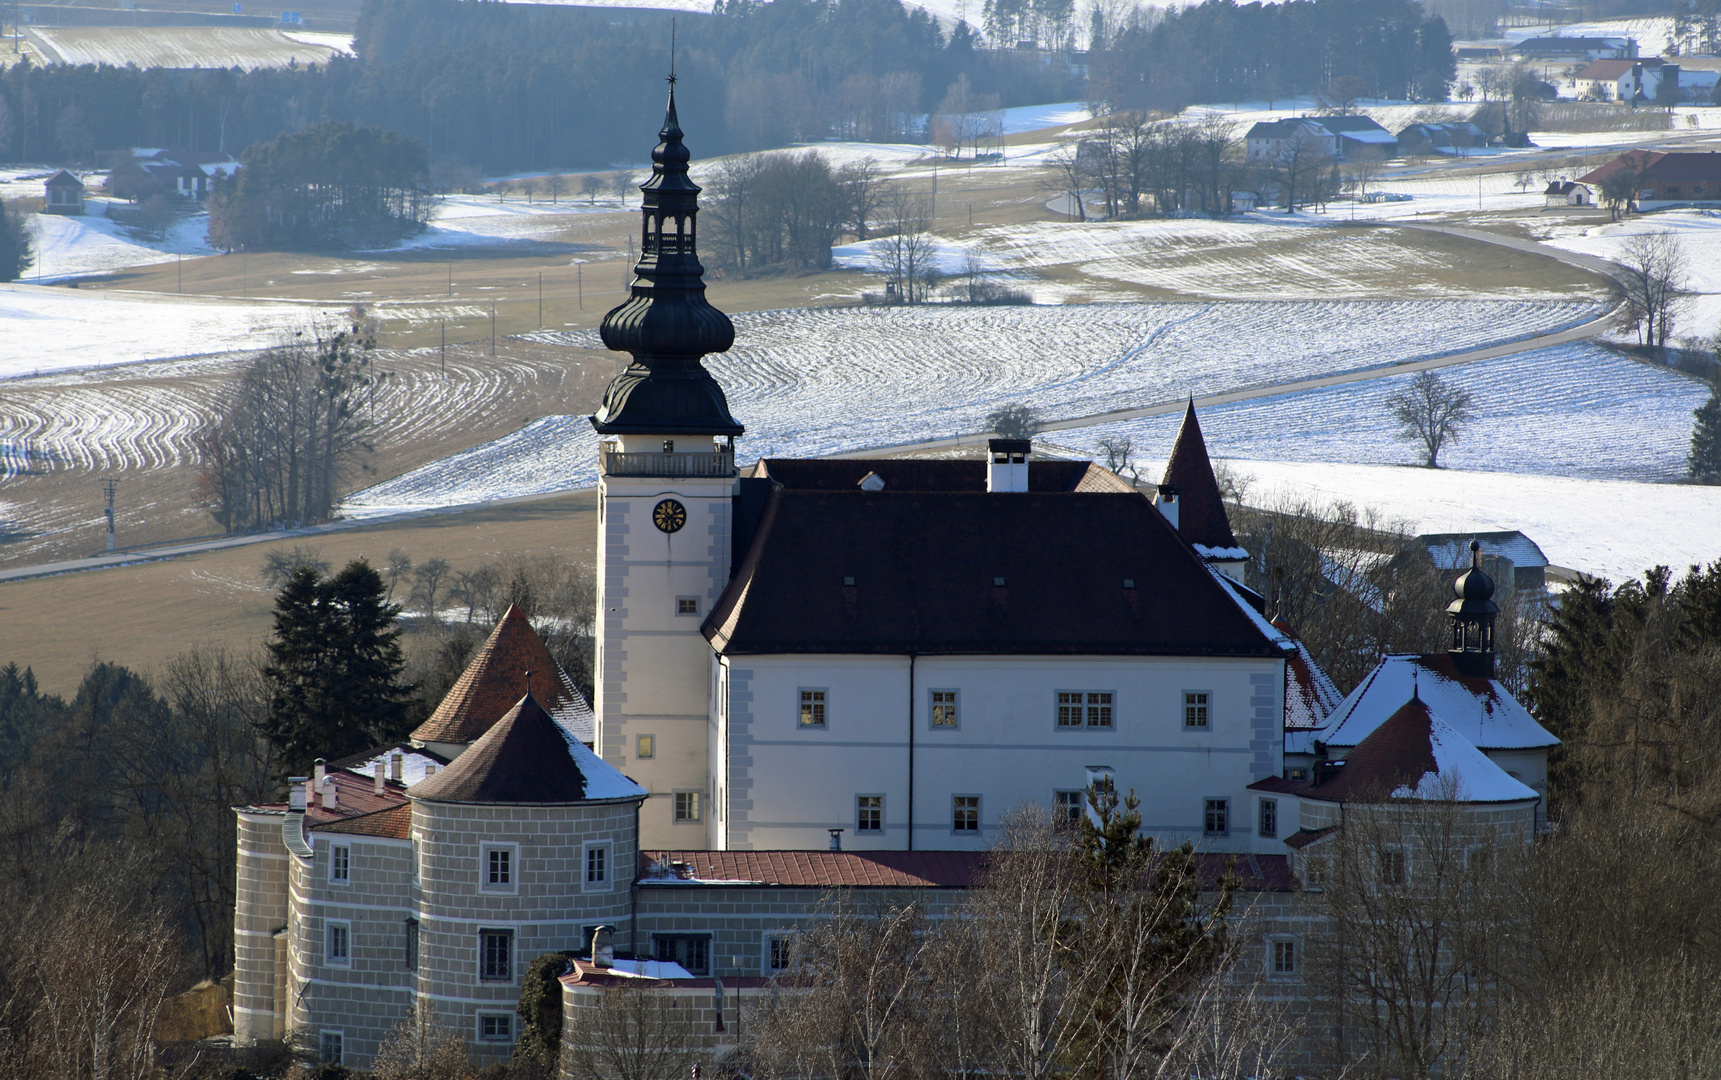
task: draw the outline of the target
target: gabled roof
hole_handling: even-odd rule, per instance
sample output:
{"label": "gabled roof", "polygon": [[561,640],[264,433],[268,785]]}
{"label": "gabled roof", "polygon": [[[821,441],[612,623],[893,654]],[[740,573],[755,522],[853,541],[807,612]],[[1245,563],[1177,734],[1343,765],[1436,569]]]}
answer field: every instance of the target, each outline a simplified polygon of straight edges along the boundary
{"label": "gabled roof", "polygon": [[1630,73],[1640,62],[1629,59],[1599,59],[1591,62],[1573,77],[1578,80],[1592,80],[1615,81]]}
{"label": "gabled roof", "polygon": [[1330,678],[1318,664],[1307,648],[1285,624],[1274,623],[1295,646],[1295,652],[1286,653],[1284,724],[1286,731],[1301,731],[1316,730],[1324,726],[1328,717],[1337,707],[1343,698]]}
{"label": "gabled roof", "polygon": [[1203,548],[1223,550],[1237,547],[1207,450],[1192,399],[1188,405],[1161,483],[1175,487],[1178,498],[1178,532],[1188,541]]}
{"label": "gabled roof", "polygon": [[[977,459],[792,459],[772,458],[759,460],[753,476],[774,480],[789,489],[813,491],[854,491],[870,473],[883,482],[882,492],[986,492],[987,463]],[[1130,484],[1093,462],[1065,460],[1029,460],[1029,492],[1134,491]]]}
{"label": "gabled roof", "polygon": [[1328,131],[1350,138],[1374,142],[1392,142],[1394,138],[1391,132],[1369,117],[1358,115],[1335,115],[1308,118]]}
{"label": "gabled roof", "polygon": [[[1518,530],[1502,532],[1423,534],[1416,537],[1427,549],[1430,558],[1436,568],[1442,570],[1468,569],[1471,564],[1469,545],[1473,540],[1480,544],[1482,553],[1511,561],[1516,568],[1548,567],[1549,563],[1545,555],[1535,542]],[[1559,192],[1553,190],[1556,185],[1550,185],[1549,193],[1565,194],[1578,185],[1567,182]]]}
{"label": "gabled roof", "polygon": [[1539,797],[1533,789],[1512,778],[1443,720],[1422,699],[1414,697],[1404,703],[1358,745],[1345,754],[1336,774],[1318,784],[1308,782],[1297,793],[1300,797],[1329,801],[1383,801],[1397,799],[1475,803],[1528,801]]}
{"label": "gabled roof", "polygon": [[1573,181],[1554,181],[1549,183],[1544,192],[1545,195],[1569,195],[1575,190],[1581,187],[1588,191],[1587,186]]}
{"label": "gabled roof", "polygon": [[1336,756],[1343,748],[1357,746],[1415,694],[1425,701],[1472,746],[1483,750],[1538,749],[1556,747],[1560,741],[1543,728],[1497,679],[1461,675],[1447,654],[1388,655],[1376,666],[1334,711],[1321,738]]}
{"label": "gabled roof", "polygon": [[511,606],[432,715],[410,735],[415,742],[473,743],[526,692],[540,697],[545,710],[583,742],[592,742],[594,721],[589,707],[516,604]]}
{"label": "gabled roof", "polygon": [[81,180],[67,170],[61,168],[44,182],[45,187],[72,187],[81,188],[85,186]]}
{"label": "gabled roof", "polygon": [[409,802],[316,826],[314,831],[330,833],[362,835],[395,839],[409,839],[412,814]]}
{"label": "gabled roof", "polygon": [[1721,152],[1683,152],[1679,153],[1644,150],[1633,150],[1622,155],[1577,179],[1585,183],[1599,184],[1623,168],[1632,167],[1637,169],[1643,182],[1700,182],[1721,181]]}
{"label": "gabled roof", "polygon": [[647,792],[597,757],[545,711],[531,695],[525,696],[447,767],[412,787],[409,798],[443,802],[543,805],[646,798]]}
{"label": "gabled roof", "polygon": [[715,649],[724,654],[860,653],[1238,656],[1276,657],[1282,654],[1270,626],[1264,630],[1233,599],[1145,497],[1135,493],[1008,493],[891,491],[771,491],[745,559],[701,628]]}
{"label": "gabled roof", "polygon": [[348,770],[359,775],[374,778],[375,767],[379,764],[383,766],[385,779],[393,780],[393,755],[399,753],[402,758],[401,786],[410,787],[448,764],[449,759],[426,749],[418,748],[404,743],[367,750],[327,764],[328,768]]}
{"label": "gabled roof", "polygon": [[1301,117],[1292,117],[1277,120],[1256,122],[1247,132],[1246,139],[1286,139],[1294,137],[1299,130],[1306,133],[1323,129],[1311,118]]}
{"label": "gabled roof", "polygon": [[1557,55],[1575,55],[1593,50],[1623,48],[1627,46],[1629,39],[1622,38],[1545,36],[1523,39],[1512,50],[1523,53],[1543,53]]}

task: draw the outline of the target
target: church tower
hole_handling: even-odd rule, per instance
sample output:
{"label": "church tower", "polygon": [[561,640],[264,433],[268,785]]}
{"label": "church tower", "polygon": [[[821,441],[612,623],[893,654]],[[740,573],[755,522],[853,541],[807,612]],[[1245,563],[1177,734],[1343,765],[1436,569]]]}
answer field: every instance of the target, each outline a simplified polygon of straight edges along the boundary
{"label": "church tower", "polygon": [[1494,630],[1499,608],[1493,599],[1495,584],[1482,568],[1479,542],[1472,540],[1470,547],[1472,558],[1472,566],[1454,582],[1455,599],[1446,609],[1451,625],[1452,637],[1449,655],[1461,675],[1492,679],[1495,674]]}
{"label": "church tower", "polygon": [[696,250],[697,186],[690,180],[671,78],[667,113],[643,191],[641,253],[628,299],[605,315],[600,333],[607,348],[632,354],[632,363],[610,383],[592,423],[601,436],[595,749],[604,760],[649,789],[650,797],[641,809],[640,843],[655,849],[704,849],[711,802],[708,756],[711,651],[700,631],[702,621],[730,578],[732,498],[737,487],[733,440],[745,430],[730,414],[723,390],[701,363],[702,355],[728,350],[735,335],[729,317],[708,303]]}

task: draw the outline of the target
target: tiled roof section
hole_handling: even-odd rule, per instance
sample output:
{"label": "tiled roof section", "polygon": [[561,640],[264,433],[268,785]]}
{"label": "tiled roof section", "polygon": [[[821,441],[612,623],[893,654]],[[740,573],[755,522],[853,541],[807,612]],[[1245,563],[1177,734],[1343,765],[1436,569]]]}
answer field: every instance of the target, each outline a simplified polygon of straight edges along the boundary
{"label": "tiled roof section", "polygon": [[1721,152],[1670,152],[1643,150],[1635,150],[1626,153],[1577,179],[1587,184],[1597,184],[1621,169],[1632,166],[1639,170],[1641,181],[1649,182],[1721,181]]}
{"label": "tiled roof section", "polygon": [[410,803],[402,803],[392,807],[323,824],[315,827],[318,832],[361,835],[398,839],[409,839],[412,816]]}
{"label": "tiled roof section", "polygon": [[414,747],[405,742],[376,748],[358,753],[329,764],[328,768],[349,770],[362,776],[374,777],[375,765],[383,764],[385,778],[393,779],[393,754],[400,753],[402,757],[402,784],[410,787],[448,764],[450,759],[427,749]]}
{"label": "tiled roof section", "polygon": [[771,850],[765,851],[642,851],[638,880],[645,885],[741,884],[815,888],[826,887],[965,888],[973,884],[987,856],[986,852],[958,851],[830,851]]}
{"label": "tiled roof section", "polygon": [[1228,594],[1146,498],[1138,494],[833,492],[774,489],[743,562],[702,627],[714,647],[724,654],[868,653],[1235,656],[1278,656],[1280,648]]}
{"label": "tiled roof section", "polygon": [[1578,80],[1616,80],[1632,71],[1638,62],[1630,59],[1599,59],[1593,61],[1572,77]]}
{"label": "tiled roof section", "polygon": [[44,182],[44,187],[72,187],[81,188],[85,186],[81,180],[67,170],[61,168]]}
{"label": "tiled roof section", "polygon": [[1176,488],[1178,500],[1179,532],[1191,543],[1213,548],[1232,548],[1237,546],[1224,506],[1193,403],[1191,399],[1168,462],[1162,483]]}
{"label": "tiled roof section", "polygon": [[1472,745],[1482,750],[1539,749],[1558,745],[1560,741],[1540,725],[1497,679],[1461,675],[1447,653],[1424,655],[1387,655],[1330,715],[1325,734],[1317,737],[1340,753],[1342,748],[1358,745],[1414,693],[1431,706],[1440,717]]}
{"label": "tiled roof section", "polygon": [[544,709],[582,741],[590,743],[594,737],[592,711],[517,606],[511,606],[433,714],[410,735],[417,742],[473,743],[528,691],[541,700]]}
{"label": "tiled roof section", "polygon": [[1330,678],[1320,667],[1306,647],[1285,624],[1274,622],[1275,626],[1285,633],[1295,645],[1295,652],[1286,653],[1284,724],[1286,731],[1320,729],[1343,698]]}
{"label": "tiled roof section", "polygon": [[1284,843],[1294,850],[1300,850],[1337,832],[1339,827],[1335,825],[1313,830],[1301,829],[1285,839]]}
{"label": "tiled roof section", "polygon": [[[305,814],[306,827],[317,828],[404,804],[406,791],[401,785],[386,781],[383,795],[374,794],[374,777],[362,777],[341,769],[330,767],[325,776],[331,782],[336,796],[336,807],[325,808],[322,792],[318,792],[311,800]],[[251,809],[269,811],[286,812],[289,804],[283,803],[255,804]]]}
{"label": "tiled roof section", "polygon": [[1296,793],[1303,797],[1328,801],[1382,801],[1405,798],[1438,801],[1477,802],[1519,802],[1538,798],[1536,792],[1507,774],[1448,725],[1421,698],[1412,698],[1358,745],[1347,752],[1334,775],[1318,784],[1311,782]]}
{"label": "tiled roof section", "polygon": [[410,797],[435,801],[492,804],[568,804],[597,799],[644,797],[646,793],[596,758],[528,694],[446,768],[411,788]]}
{"label": "tiled roof section", "polygon": [[[761,459],[753,475],[774,480],[791,490],[846,492],[856,490],[870,472],[884,482],[883,492],[985,492],[987,462],[976,459]],[[1134,488],[1114,474],[1093,462],[1062,460],[1030,460],[1029,465],[1029,492],[1109,491],[1128,492]]]}

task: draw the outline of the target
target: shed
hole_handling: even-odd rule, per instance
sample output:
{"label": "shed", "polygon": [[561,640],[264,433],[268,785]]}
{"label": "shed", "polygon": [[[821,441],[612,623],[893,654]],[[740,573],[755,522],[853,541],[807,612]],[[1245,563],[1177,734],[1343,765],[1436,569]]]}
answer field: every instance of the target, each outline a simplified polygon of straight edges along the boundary
{"label": "shed", "polygon": [[1549,183],[1544,193],[1545,208],[1570,207],[1589,207],[1594,205],[1593,191],[1586,185],[1575,181],[1557,180]]}
{"label": "shed", "polygon": [[80,179],[65,169],[61,169],[45,181],[46,203],[43,212],[64,215],[82,215],[85,211],[84,202],[85,186]]}

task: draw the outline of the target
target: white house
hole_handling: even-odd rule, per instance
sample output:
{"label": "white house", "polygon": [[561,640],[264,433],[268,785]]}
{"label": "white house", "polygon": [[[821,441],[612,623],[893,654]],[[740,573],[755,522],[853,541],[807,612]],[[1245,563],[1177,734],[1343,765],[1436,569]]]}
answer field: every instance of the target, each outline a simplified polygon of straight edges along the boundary
{"label": "white house", "polygon": [[1611,101],[1655,101],[1662,75],[1656,66],[1634,59],[1600,59],[1592,62],[1573,76],[1573,89],[1578,97],[1592,100]]}
{"label": "white house", "polygon": [[1544,208],[1589,207],[1594,206],[1594,196],[1589,186],[1578,182],[1565,180],[1556,180],[1550,182],[1544,192]]}

